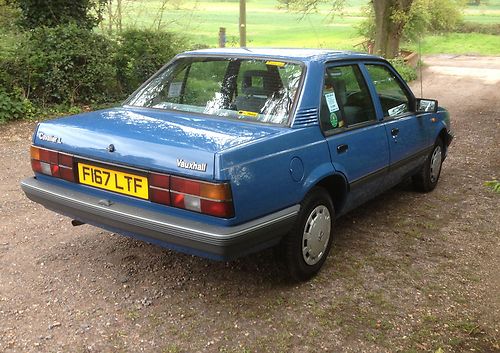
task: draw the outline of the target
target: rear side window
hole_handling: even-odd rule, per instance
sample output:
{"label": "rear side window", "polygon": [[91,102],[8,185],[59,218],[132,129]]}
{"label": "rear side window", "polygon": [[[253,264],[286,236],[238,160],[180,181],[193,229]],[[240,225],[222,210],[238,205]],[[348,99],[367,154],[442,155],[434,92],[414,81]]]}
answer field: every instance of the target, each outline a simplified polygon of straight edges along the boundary
{"label": "rear side window", "polygon": [[384,115],[384,117],[396,117],[410,111],[410,95],[402,85],[400,81],[387,67],[380,65],[367,64],[366,67],[370,75],[373,82],[381,103]]}
{"label": "rear side window", "polygon": [[330,67],[325,70],[323,90],[321,100],[321,106],[320,119],[323,130],[328,131],[340,128],[376,120],[375,110],[366,84],[359,68],[357,65],[342,66]]}

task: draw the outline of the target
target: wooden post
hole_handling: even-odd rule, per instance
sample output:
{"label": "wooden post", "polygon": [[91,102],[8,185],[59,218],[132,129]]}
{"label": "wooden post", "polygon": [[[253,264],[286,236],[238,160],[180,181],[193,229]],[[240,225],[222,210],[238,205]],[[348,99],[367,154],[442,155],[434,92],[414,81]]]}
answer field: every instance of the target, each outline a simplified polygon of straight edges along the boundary
{"label": "wooden post", "polygon": [[224,48],[226,45],[226,28],[224,27],[220,27],[219,30],[219,46],[220,48]]}
{"label": "wooden post", "polygon": [[240,42],[240,47],[246,47],[246,0],[240,0],[240,7],[239,22]]}

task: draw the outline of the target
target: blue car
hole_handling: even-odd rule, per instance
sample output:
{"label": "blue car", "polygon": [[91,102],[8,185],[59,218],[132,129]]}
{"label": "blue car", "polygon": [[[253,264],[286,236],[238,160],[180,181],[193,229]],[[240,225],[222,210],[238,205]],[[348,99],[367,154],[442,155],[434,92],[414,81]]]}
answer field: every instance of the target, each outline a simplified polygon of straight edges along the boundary
{"label": "blue car", "polygon": [[435,189],[452,137],[449,115],[435,100],[416,98],[402,78],[386,60],[376,56],[342,51],[285,49],[209,49],[181,53],[131,95],[121,107],[76,115],[40,123],[34,132],[31,150],[31,164],[35,175],[20,183],[27,197],[49,209],[72,218],[73,226],[86,223],[179,251],[219,260],[229,260],[270,247],[276,247],[276,252],[294,279],[307,280],[320,270],[331,248],[335,219],[411,176],[417,189],[426,192]]}

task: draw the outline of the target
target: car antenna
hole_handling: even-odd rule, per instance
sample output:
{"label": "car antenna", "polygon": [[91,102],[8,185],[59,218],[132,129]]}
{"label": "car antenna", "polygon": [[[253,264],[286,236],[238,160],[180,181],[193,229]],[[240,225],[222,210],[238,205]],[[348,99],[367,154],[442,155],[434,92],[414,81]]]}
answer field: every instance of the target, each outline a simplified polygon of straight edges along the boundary
{"label": "car antenna", "polygon": [[422,58],[421,43],[421,37],[419,36],[418,40],[418,44],[419,58],[418,62],[420,77],[420,92],[421,90],[420,98],[423,98],[423,72],[422,68],[423,64]]}

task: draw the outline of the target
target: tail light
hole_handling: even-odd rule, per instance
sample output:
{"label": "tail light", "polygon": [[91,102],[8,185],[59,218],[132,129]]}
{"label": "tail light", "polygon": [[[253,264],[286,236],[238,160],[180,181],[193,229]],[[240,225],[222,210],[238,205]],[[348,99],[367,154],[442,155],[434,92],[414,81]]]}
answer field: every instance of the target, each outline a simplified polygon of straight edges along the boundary
{"label": "tail light", "polygon": [[228,218],[233,217],[234,213],[231,191],[229,183],[212,183],[154,173],[153,172],[150,176],[150,199],[151,201],[218,217]]}
{"label": "tail light", "polygon": [[33,171],[43,174],[52,176],[74,182],[75,180],[73,169],[73,156],[55,151],[39,148],[32,145],[30,150],[31,158],[31,163]]}
{"label": "tail light", "polygon": [[171,176],[171,201],[173,206],[215,216],[228,218],[233,216],[233,206],[230,187],[228,183],[211,183]]}
{"label": "tail light", "polygon": [[170,183],[170,176],[163,174],[151,173],[149,179],[149,197],[152,202],[160,203],[166,205],[170,205],[170,189],[169,191]]}

